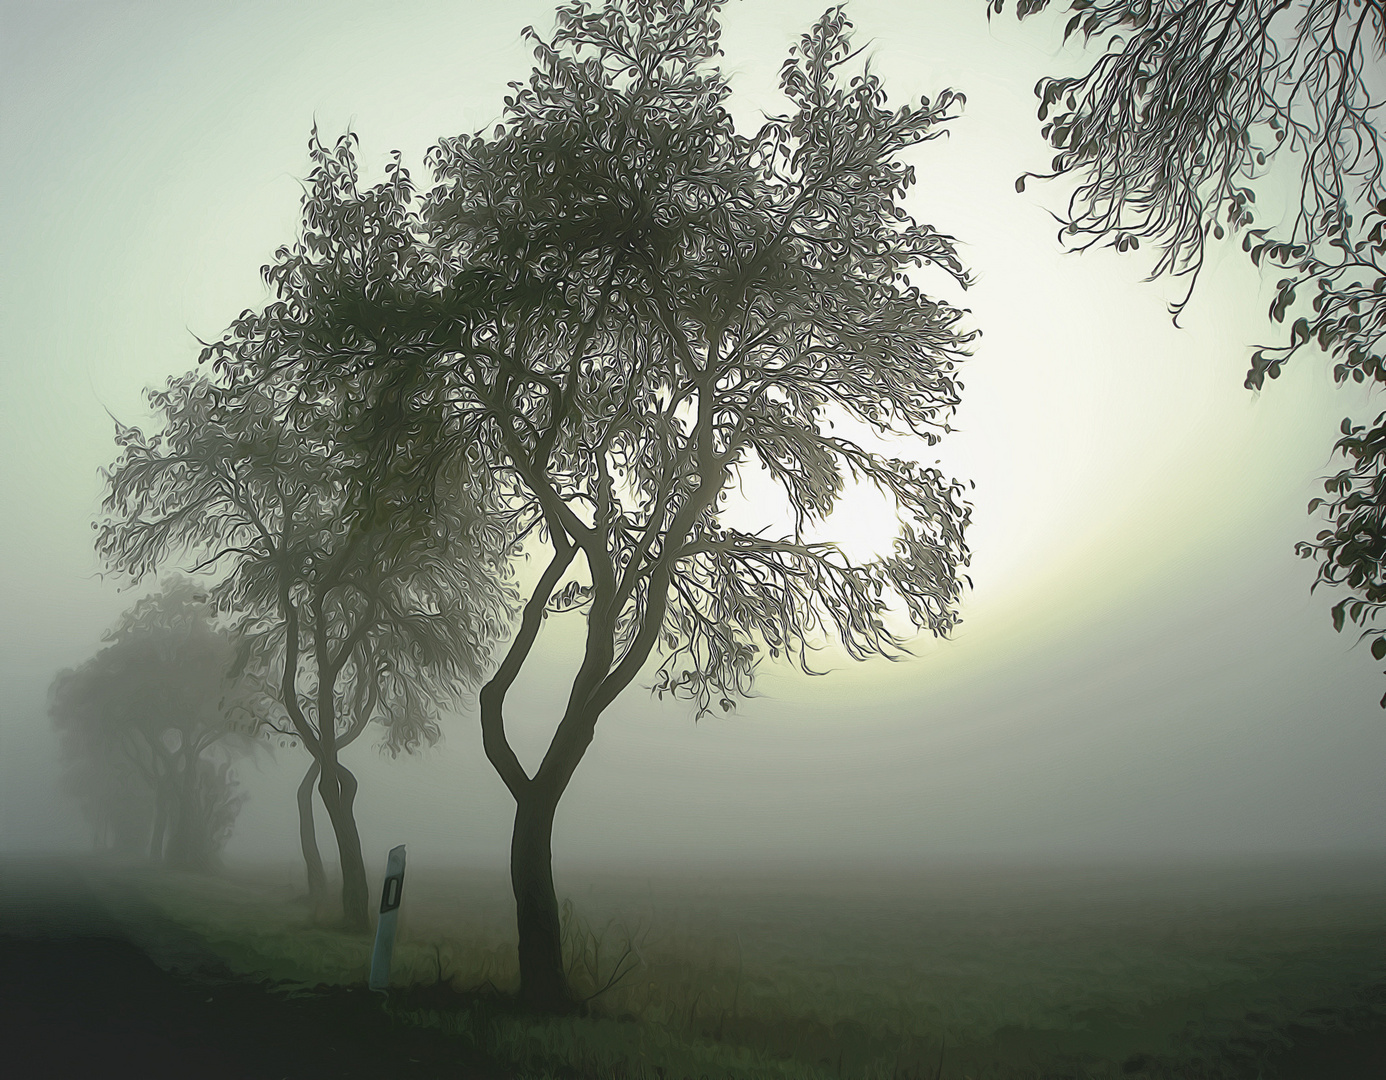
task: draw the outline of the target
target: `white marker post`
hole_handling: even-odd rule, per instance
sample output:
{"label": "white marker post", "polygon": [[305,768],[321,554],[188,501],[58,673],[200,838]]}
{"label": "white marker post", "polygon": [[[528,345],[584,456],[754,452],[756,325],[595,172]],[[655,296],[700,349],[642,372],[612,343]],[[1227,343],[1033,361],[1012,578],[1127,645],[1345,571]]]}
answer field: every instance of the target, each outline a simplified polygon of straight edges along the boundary
{"label": "white marker post", "polygon": [[374,991],[386,991],[389,984],[390,968],[405,866],[405,845],[399,845],[389,851],[369,979],[369,988]]}

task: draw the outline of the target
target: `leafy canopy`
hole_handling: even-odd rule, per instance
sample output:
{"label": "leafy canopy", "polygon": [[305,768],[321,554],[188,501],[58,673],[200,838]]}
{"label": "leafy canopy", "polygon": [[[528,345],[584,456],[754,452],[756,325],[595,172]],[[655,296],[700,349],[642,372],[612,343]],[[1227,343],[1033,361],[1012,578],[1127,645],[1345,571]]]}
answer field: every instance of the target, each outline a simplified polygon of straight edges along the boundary
{"label": "leafy canopy", "polygon": [[50,687],[49,713],[61,738],[66,783],[97,830],[110,829],[117,845],[129,850],[146,841],[156,812],[175,816],[173,855],[190,864],[205,865],[228,839],[244,795],[238,794],[230,762],[250,748],[264,718],[255,689],[239,676],[236,637],[215,619],[204,591],[184,577],[168,580],[160,591],[140,599],[105,637],[106,645],[81,666],[59,673]]}
{"label": "leafy canopy", "polygon": [[[178,556],[216,577],[209,593],[218,609],[235,614],[247,651],[243,660],[279,699],[293,726],[277,729],[319,753],[319,741],[349,741],[370,718],[382,722],[386,748],[395,753],[438,739],[436,705],[479,677],[510,602],[496,550],[494,528],[469,511],[465,500],[449,498],[428,514],[398,484],[368,472],[364,451],[345,437],[356,404],[341,386],[325,392],[296,384],[282,355],[286,340],[325,353],[352,348],[351,340],[325,338],[311,319],[316,293],[371,271],[373,259],[390,258],[391,194],[409,183],[402,170],[384,187],[359,193],[347,139],[331,150],[312,138],[309,150],[318,166],[305,203],[305,233],[265,271],[280,299],[260,313],[246,312],[201,356],[215,371],[188,373],[148,396],[163,428],[152,434],[122,425],[96,546],[109,566],[137,580]],[[315,208],[328,187],[339,207],[353,210],[350,228],[330,238],[316,231]],[[261,376],[252,382],[235,378],[236,363],[256,362]]]}
{"label": "leafy canopy", "polygon": [[[953,370],[969,339],[957,309],[926,296],[908,275],[929,267],[967,284],[951,238],[915,220],[902,203],[915,171],[900,156],[936,135],[962,97],[950,91],[893,110],[870,67],[851,75],[850,23],[832,8],[794,48],[780,75],[789,110],[739,134],[725,106],[731,88],[718,68],[717,4],[636,0],[563,5],[551,41],[527,29],[538,65],[527,84],[514,83],[495,131],[441,140],[428,157],[437,183],[417,204],[396,186],[389,256],[350,276],[337,273],[328,254],[354,227],[361,201],[322,172],[350,164],[320,162],[307,214],[318,238],[282,255],[271,276],[284,294],[312,293],[291,341],[217,348],[216,359],[236,382],[275,378],[291,362],[302,397],[350,386],[349,443],[372,447],[372,476],[410,477],[420,504],[440,505],[440,478],[452,470],[515,554],[545,545],[550,556],[490,689],[502,694],[529,653],[544,610],[585,612],[588,644],[568,710],[593,720],[659,648],[658,690],[690,698],[701,712],[749,690],[759,655],[789,653],[805,664],[807,643],[827,629],[855,656],[902,647],[883,617],[893,595],[917,625],[942,634],[954,624],[967,511],[957,484],[916,462],[886,455],[832,431],[833,418],[849,417],[878,435],[936,441],[959,397]],[[849,476],[874,485],[898,504],[902,529],[890,555],[858,564],[803,532],[830,514]],[[723,519],[738,470],[763,468],[789,499],[795,522],[782,534],[736,530]]]}

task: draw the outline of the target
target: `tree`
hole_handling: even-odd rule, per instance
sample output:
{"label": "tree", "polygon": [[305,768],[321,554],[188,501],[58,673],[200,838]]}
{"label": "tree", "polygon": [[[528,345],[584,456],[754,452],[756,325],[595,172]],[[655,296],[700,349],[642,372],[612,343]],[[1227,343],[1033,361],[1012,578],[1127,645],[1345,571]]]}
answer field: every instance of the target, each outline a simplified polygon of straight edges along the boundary
{"label": "tree", "polygon": [[[342,686],[339,733],[334,743],[338,754],[357,739],[373,721],[386,729],[382,748],[393,756],[436,744],[441,736],[435,701],[419,697],[416,671],[403,678],[378,654],[379,643],[366,642],[359,649],[360,656],[354,660],[348,678],[338,679]],[[327,879],[316,837],[312,799],[321,770],[320,760],[313,756],[296,793],[301,851],[304,859],[310,907],[317,912],[327,900]],[[297,736],[292,727],[275,727],[275,732],[296,742]],[[464,656],[476,644],[469,638],[456,644]],[[398,715],[406,716],[405,723],[391,722]]]}
{"label": "tree", "polygon": [[[279,733],[302,743],[315,759],[300,793],[300,830],[312,893],[326,886],[312,830],[311,787],[314,777],[334,830],[342,872],[342,909],[349,928],[368,927],[367,881],[354,811],[357,781],[338,755],[374,719],[382,723],[389,752],[411,751],[438,738],[437,707],[478,674],[508,598],[499,568],[485,558],[488,525],[468,515],[462,500],[450,500],[445,511],[424,519],[384,482],[367,483],[352,447],[338,436],[348,402],[340,396],[308,399],[281,380],[265,379],[253,386],[191,372],[148,396],[163,425],[157,435],[118,425],[120,455],[112,471],[96,546],[109,565],[137,580],[178,555],[194,559],[194,570],[221,574],[208,591],[217,609],[234,616],[253,668],[264,673],[288,720]],[[250,329],[295,317],[287,304],[262,316],[245,315],[207,355],[245,341]]]}
{"label": "tree", "polygon": [[[316,913],[327,901],[327,878],[316,836],[313,803],[313,794],[321,773],[321,766],[317,757],[313,757],[296,792],[296,802],[299,818],[300,847],[304,859],[310,908]],[[379,698],[378,684],[374,678],[364,677],[351,680],[350,706],[340,714],[349,725],[336,738],[336,749],[338,753],[357,739],[373,718],[383,723],[386,719],[374,715]],[[422,742],[432,746],[441,734],[435,721],[422,726]],[[278,733],[289,738],[296,738],[296,733],[290,728],[278,728]],[[368,658],[362,665],[362,672],[375,671],[375,664]]]}
{"label": "tree", "polygon": [[140,600],[107,636],[108,645],[79,668],[59,673],[50,689],[50,715],[59,730],[69,786],[77,795],[98,839],[127,854],[146,842],[151,859],[184,869],[209,869],[230,835],[243,798],[229,768],[234,757],[245,752],[260,721],[251,698],[236,677],[238,647],[234,637],[214,622],[204,594],[186,579],[174,579],[159,592]]}
{"label": "tree", "polygon": [[[1153,272],[1189,278],[1189,293],[1172,308],[1176,316],[1193,292],[1208,241],[1244,229],[1243,247],[1257,264],[1282,270],[1269,314],[1277,324],[1290,319],[1289,341],[1255,350],[1245,385],[1258,390],[1303,349],[1316,347],[1333,358],[1337,383],[1386,382],[1386,189],[1382,140],[1374,115],[1384,102],[1378,74],[1386,49],[1386,8],[1380,0],[1070,0],[1065,38],[1075,33],[1107,43],[1089,70],[1078,77],[1042,79],[1036,88],[1044,134],[1057,152],[1046,179],[1070,174],[1081,180],[1061,217],[1063,237],[1079,250],[1101,242],[1125,251],[1147,240],[1159,253]],[[1336,448],[1349,464],[1323,484],[1328,498],[1312,500],[1308,511],[1324,510],[1330,526],[1296,550],[1319,563],[1316,584],[1346,587],[1350,593],[1331,610],[1336,630],[1350,622],[1363,628],[1377,660],[1386,657],[1386,628],[1372,626],[1386,604],[1386,419],[1384,412],[1368,426],[1345,418]],[[1299,201],[1287,223],[1254,229],[1256,195],[1276,166],[1299,173]],[[1048,7],[1051,0],[1016,0],[1021,18]],[[1005,0],[988,0],[989,13],[1002,11]]]}
{"label": "tree", "polygon": [[[848,78],[850,23],[832,8],[790,53],[780,80],[791,110],[743,136],[727,112],[728,81],[718,70],[718,5],[710,0],[612,0],[598,8],[577,0],[562,6],[551,41],[527,29],[539,63],[527,85],[516,84],[494,134],[446,138],[429,155],[438,182],[419,208],[404,203],[389,262],[348,279],[310,244],[310,259],[285,255],[279,280],[315,283],[292,342],[274,335],[217,354],[237,381],[283,378],[292,359],[301,396],[339,393],[362,405],[345,440],[369,448],[371,475],[409,479],[419,493],[410,505],[442,507],[437,477],[461,470],[465,495],[503,532],[511,558],[539,557],[518,624],[479,695],[484,751],[516,803],[511,852],[523,1001],[545,1010],[570,1008],[550,860],[555,811],[606,709],[658,652],[653,689],[691,700],[700,715],[748,691],[762,656],[790,658],[809,671],[809,651],[829,633],[854,657],[900,654],[906,641],[887,621],[892,610],[939,635],[953,627],[968,514],[957,482],[873,444],[896,437],[933,445],[958,401],[954,369],[968,342],[957,309],[928,297],[908,276],[922,268],[967,284],[951,239],[912,218],[901,202],[915,175],[900,154],[935,137],[962,97],[950,91],[892,110],[869,67]],[[585,648],[551,744],[533,775],[524,770],[506,735],[505,698],[523,668],[543,662],[534,647],[548,615],[585,617]],[[811,534],[830,515],[849,478],[874,486],[897,504],[901,523],[890,554],[858,563]],[[732,485],[747,470],[762,470],[784,493],[793,521],[750,532],[727,520]],[[350,235],[359,213],[356,200],[325,184],[309,214],[317,234]],[[321,350],[321,339],[352,342],[352,349]]]}

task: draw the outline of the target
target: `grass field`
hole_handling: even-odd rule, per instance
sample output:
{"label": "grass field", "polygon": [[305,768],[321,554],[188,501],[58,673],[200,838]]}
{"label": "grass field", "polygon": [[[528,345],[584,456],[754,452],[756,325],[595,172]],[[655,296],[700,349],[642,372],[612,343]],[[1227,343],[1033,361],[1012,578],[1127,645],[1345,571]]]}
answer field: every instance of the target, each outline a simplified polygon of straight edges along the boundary
{"label": "grass field", "polygon": [[[514,934],[505,879],[497,873],[409,869],[389,1007],[401,1022],[444,1028],[527,1076],[816,1078],[1229,1077],[1316,1075],[1343,1079],[1386,1041],[1386,862],[1320,860],[1143,867],[938,866],[911,874],[865,871],[753,873],[733,869],[678,875],[572,869],[559,875],[572,980],[582,995],[595,994],[587,1016],[542,1021],[513,1012],[503,995],[515,986]],[[140,891],[242,973],[301,985],[365,982],[370,940],[331,928],[297,903],[293,868],[255,868],[218,878],[146,873],[134,877]],[[1336,1072],[1326,1061],[1345,1046],[1348,1054]]]}

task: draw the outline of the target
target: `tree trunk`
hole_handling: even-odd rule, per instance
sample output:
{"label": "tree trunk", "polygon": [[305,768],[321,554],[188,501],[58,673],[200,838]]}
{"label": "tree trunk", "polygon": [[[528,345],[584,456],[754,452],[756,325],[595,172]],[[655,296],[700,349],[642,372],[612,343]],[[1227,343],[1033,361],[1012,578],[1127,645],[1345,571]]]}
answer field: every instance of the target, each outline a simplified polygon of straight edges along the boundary
{"label": "tree trunk", "polygon": [[569,1012],[576,1006],[566,978],[563,961],[559,913],[552,876],[551,839],[557,799],[542,791],[528,790],[517,802],[511,852],[511,876],[517,914],[518,947],[521,982],[520,997],[525,1006],[544,1012]]}
{"label": "tree trunk", "polygon": [[326,876],[316,838],[312,801],[315,783],[321,771],[318,762],[314,758],[298,788],[297,799],[299,814],[299,833],[302,852],[305,861],[310,908],[316,911],[325,901],[327,894]]}
{"label": "tree trunk", "polygon": [[319,779],[319,789],[334,830],[342,873],[342,910],[347,929],[366,932],[369,928],[367,883],[359,835],[354,818],[353,807],[357,786],[354,776],[339,762],[332,768],[324,768]]}
{"label": "tree trunk", "polygon": [[160,784],[160,789],[156,791],[155,804],[155,815],[149,850],[149,856],[152,862],[161,863],[164,857],[164,842],[167,823],[167,800]]}
{"label": "tree trunk", "polygon": [[186,755],[182,758],[179,782],[171,786],[176,792],[174,817],[166,861],[177,869],[192,870],[206,870],[209,862],[200,834],[202,823],[198,812],[196,782],[198,757]]}

